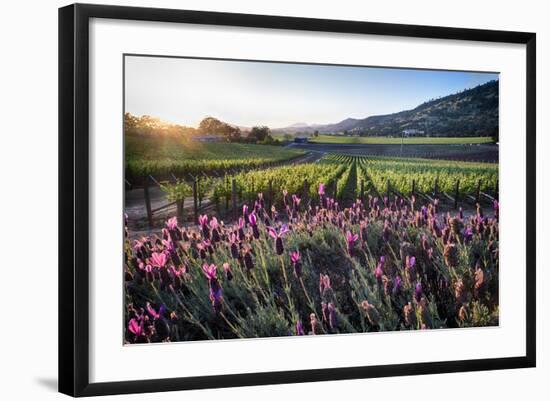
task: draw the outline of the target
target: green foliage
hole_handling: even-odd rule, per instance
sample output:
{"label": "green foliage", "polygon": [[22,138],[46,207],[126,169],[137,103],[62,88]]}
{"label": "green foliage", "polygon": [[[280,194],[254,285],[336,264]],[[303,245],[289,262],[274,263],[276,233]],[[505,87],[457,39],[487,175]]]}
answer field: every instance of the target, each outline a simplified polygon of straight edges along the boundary
{"label": "green foliage", "polygon": [[182,177],[187,175],[210,174],[214,173],[221,174],[231,169],[256,168],[298,157],[304,154],[304,151],[285,149],[280,147],[235,143],[204,143],[195,141],[189,138],[168,136],[158,137],[136,137],[127,135],[125,139],[126,173],[126,178],[131,181],[149,175],[168,178],[172,174]]}
{"label": "green foliage", "polygon": [[160,187],[166,194],[167,199],[172,202],[182,200],[191,195],[192,195],[192,187],[184,181],[178,179],[175,183],[166,182],[162,182]]}

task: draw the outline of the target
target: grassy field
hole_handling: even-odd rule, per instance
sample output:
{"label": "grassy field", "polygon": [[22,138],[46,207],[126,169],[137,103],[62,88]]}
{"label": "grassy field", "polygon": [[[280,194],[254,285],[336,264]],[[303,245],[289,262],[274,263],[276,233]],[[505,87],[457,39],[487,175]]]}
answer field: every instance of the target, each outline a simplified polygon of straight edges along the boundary
{"label": "grassy field", "polygon": [[126,172],[127,178],[134,178],[143,176],[148,174],[162,176],[172,173],[177,175],[194,174],[203,172],[208,173],[213,170],[220,171],[227,169],[246,167],[252,168],[271,163],[290,159],[302,155],[303,151],[286,149],[282,147],[274,146],[233,143],[205,143],[187,140],[182,138],[166,137],[147,137],[126,135],[125,140],[125,150]]}
{"label": "grassy field", "polygon": [[412,144],[416,145],[433,144],[476,144],[493,142],[492,137],[418,137],[402,138],[404,139],[393,137],[350,137],[326,135],[321,135],[316,138],[310,138],[310,142],[317,143],[330,143],[353,144],[402,144]]}

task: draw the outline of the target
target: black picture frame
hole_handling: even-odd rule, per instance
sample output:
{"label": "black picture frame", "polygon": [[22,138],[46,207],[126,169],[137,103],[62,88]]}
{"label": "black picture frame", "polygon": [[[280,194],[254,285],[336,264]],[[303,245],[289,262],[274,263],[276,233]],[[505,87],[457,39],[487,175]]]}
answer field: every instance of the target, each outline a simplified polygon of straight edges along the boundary
{"label": "black picture frame", "polygon": [[[72,396],[86,396],[244,386],[351,379],[534,367],[536,363],[536,251],[535,146],[536,112],[536,33],[485,30],[334,20],[164,9],[78,4],[59,8],[59,306],[59,391]],[[517,357],[338,368],[161,379],[94,383],[89,382],[89,221],[89,133],[88,129],[89,91],[88,69],[89,53],[89,22],[91,18],[170,22],[179,23],[311,31],[476,41],[522,44],[526,45],[526,150],[527,154],[526,209],[526,356]]]}

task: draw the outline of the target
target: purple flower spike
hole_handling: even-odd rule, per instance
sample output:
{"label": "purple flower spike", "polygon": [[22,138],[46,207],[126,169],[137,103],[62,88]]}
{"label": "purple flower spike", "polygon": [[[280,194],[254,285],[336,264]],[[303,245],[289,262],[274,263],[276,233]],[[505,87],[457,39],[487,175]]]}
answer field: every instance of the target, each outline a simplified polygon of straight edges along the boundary
{"label": "purple flower spike", "polygon": [[255,226],[257,223],[257,218],[255,213],[253,211],[248,217],[249,223],[253,226]]}
{"label": "purple flower spike", "polygon": [[396,276],[396,277],[394,281],[392,291],[392,295],[399,293],[402,287],[402,280],[400,276]]}
{"label": "purple flower spike", "polygon": [[129,321],[128,328],[128,330],[132,333],[137,337],[139,337],[143,332],[143,321],[139,322],[138,321],[137,319],[133,318]]}
{"label": "purple flower spike", "polygon": [[154,267],[158,267],[160,268],[164,267],[167,261],[167,255],[164,253],[160,253],[154,252],[151,256],[151,263]]}
{"label": "purple flower spike", "polygon": [[301,256],[299,251],[295,251],[290,254],[290,258],[294,268],[294,272],[296,276],[297,277],[301,277],[302,270],[301,257]]}
{"label": "purple flower spike", "polygon": [[346,239],[348,247],[348,251],[350,255],[350,256],[354,256],[354,252],[355,242],[358,240],[359,236],[358,234],[353,234],[352,232],[348,231],[346,233]]}
{"label": "purple flower spike", "polygon": [[165,306],[162,304],[160,307],[158,312],[151,306],[149,302],[147,302],[146,307],[147,310],[153,320],[157,320],[162,318],[165,310]]}
{"label": "purple flower spike", "polygon": [[421,302],[420,301],[422,297],[423,291],[422,286],[420,282],[417,282],[416,286],[415,287],[415,293],[414,295],[417,302]]}
{"label": "purple flower spike", "polygon": [[205,226],[208,222],[208,218],[207,215],[200,215],[198,219],[199,223],[201,226]]}
{"label": "purple flower spike", "polygon": [[209,281],[210,281],[217,278],[217,266],[213,264],[208,265],[206,262],[202,267],[203,272]]}
{"label": "purple flower spike", "polygon": [[175,217],[170,218],[166,223],[167,228],[170,230],[174,230],[178,228],[178,224],[177,217],[173,216]]}
{"label": "purple flower spike", "polygon": [[302,336],[304,335],[303,326],[301,320],[298,320],[296,324],[296,335],[298,336]]}
{"label": "purple flower spike", "polygon": [[320,183],[319,186],[318,192],[319,196],[324,196],[325,194],[325,185],[324,183]]}
{"label": "purple flower spike", "polygon": [[275,228],[271,227],[267,227],[268,232],[271,237],[275,239],[275,248],[277,255],[282,255],[284,251],[283,243],[282,239],[283,239],[285,235],[289,230],[288,226],[285,224],[283,224],[278,233]]}

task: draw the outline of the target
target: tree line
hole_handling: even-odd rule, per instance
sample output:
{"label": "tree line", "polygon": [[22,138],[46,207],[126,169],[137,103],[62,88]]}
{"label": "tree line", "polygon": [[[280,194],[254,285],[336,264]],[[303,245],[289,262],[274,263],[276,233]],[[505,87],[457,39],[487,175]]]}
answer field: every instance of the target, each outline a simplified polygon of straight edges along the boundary
{"label": "tree line", "polygon": [[124,117],[124,131],[126,135],[149,135],[172,136],[179,136],[187,138],[191,138],[210,135],[213,136],[219,136],[223,140],[229,142],[252,143],[260,144],[279,145],[281,144],[279,140],[273,138],[269,127],[262,125],[254,126],[248,131],[243,131],[239,127],[231,125],[213,117],[205,117],[199,124],[198,128],[190,127],[177,124],[167,123],[158,118],[147,115],[137,116],[127,112]]}

